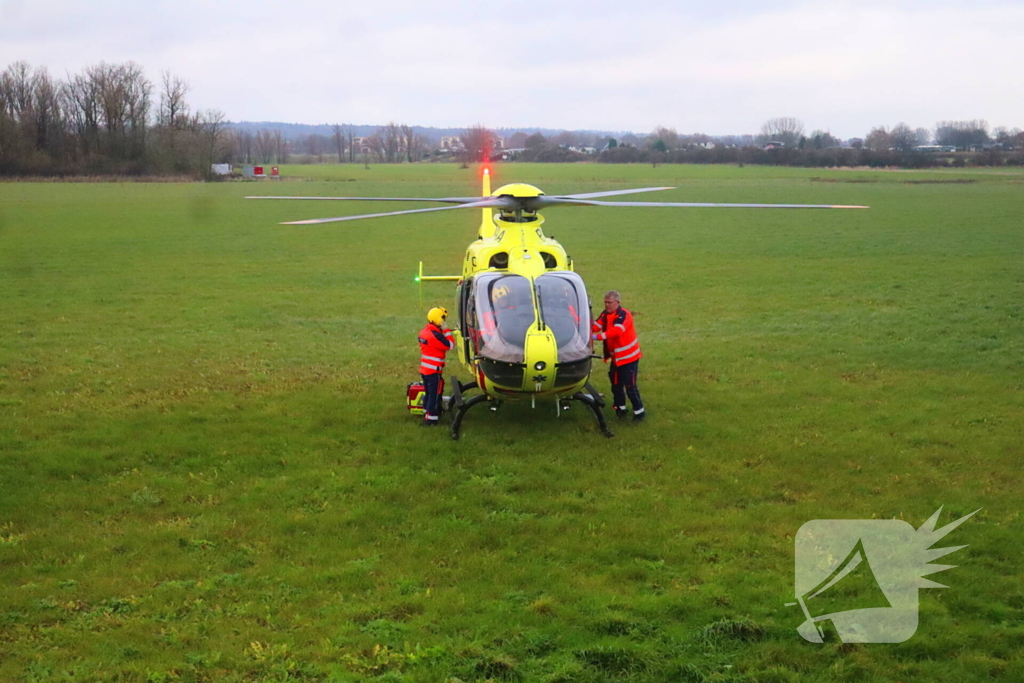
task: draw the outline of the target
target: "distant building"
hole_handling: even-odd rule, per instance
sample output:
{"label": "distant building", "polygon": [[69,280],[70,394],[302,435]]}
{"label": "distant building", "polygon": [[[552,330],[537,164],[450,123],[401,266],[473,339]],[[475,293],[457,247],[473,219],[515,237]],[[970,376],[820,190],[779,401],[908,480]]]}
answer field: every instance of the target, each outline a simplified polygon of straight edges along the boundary
{"label": "distant building", "polygon": [[465,150],[464,146],[461,140],[458,136],[445,136],[441,138],[440,150],[450,152],[460,152]]}
{"label": "distant building", "polygon": [[781,141],[768,141],[763,147],[763,149],[767,150],[780,149],[785,147],[785,143]]}
{"label": "distant building", "polygon": [[369,137],[354,137],[352,140],[352,148],[359,154],[368,155],[372,153],[372,149],[369,145]]}

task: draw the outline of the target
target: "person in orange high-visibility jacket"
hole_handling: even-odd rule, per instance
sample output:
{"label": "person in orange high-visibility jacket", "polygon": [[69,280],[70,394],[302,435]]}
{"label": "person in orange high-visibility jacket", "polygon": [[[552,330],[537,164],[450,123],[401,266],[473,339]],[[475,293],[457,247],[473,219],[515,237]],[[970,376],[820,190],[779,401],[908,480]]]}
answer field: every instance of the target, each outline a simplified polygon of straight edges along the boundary
{"label": "person in orange high-visibility jacket", "polygon": [[614,409],[617,416],[621,418],[627,416],[626,398],[628,397],[633,409],[633,422],[639,422],[645,420],[646,414],[637,384],[638,368],[642,353],[634,327],[632,314],[620,305],[620,292],[613,290],[606,293],[604,297],[605,309],[593,323],[592,338],[596,341],[604,341],[604,362],[611,362],[609,373],[612,388]]}
{"label": "person in orange high-visibility jacket", "polygon": [[441,394],[443,390],[443,374],[446,352],[455,347],[451,331],[446,326],[447,310],[436,306],[427,313],[427,325],[419,332],[418,339],[421,354],[420,359],[420,372],[424,387],[424,421],[421,426],[438,426],[441,409]]}

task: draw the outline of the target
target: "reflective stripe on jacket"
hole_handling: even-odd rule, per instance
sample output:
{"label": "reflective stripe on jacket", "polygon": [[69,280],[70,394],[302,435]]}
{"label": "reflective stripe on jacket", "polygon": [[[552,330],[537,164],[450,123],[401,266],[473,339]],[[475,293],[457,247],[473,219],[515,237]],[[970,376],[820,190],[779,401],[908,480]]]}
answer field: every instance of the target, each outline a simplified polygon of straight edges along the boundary
{"label": "reflective stripe on jacket", "polygon": [[421,375],[441,374],[445,366],[445,355],[448,350],[454,348],[454,343],[451,331],[440,327],[432,323],[428,323],[419,334],[418,341],[421,353],[420,364],[420,371]]}
{"label": "reflective stripe on jacket", "polygon": [[614,313],[603,311],[593,323],[593,331],[597,339],[604,341],[604,356],[606,363],[610,358],[618,366],[633,362],[643,357],[634,327],[632,313],[620,306]]}

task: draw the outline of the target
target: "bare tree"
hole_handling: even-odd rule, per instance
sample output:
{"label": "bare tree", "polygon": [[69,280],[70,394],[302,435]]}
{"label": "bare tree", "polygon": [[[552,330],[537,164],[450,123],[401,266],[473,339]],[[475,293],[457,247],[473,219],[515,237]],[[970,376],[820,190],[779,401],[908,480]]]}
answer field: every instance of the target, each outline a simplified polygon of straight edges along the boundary
{"label": "bare tree", "polygon": [[349,152],[349,162],[355,162],[355,128],[351,125],[346,126],[347,144]]}
{"label": "bare tree", "polygon": [[334,144],[337,151],[339,163],[343,163],[345,159],[345,144],[346,140],[344,128],[339,124],[334,124],[332,127]]}
{"label": "bare tree", "polygon": [[287,163],[289,157],[288,140],[284,138],[280,129],[276,129],[273,134],[275,158],[277,163]]}
{"label": "bare tree", "polygon": [[418,151],[417,146],[418,137],[415,133],[413,127],[405,124],[400,126],[407,161],[411,163],[415,160],[418,160]]}
{"label": "bare tree", "polygon": [[960,148],[967,148],[973,145],[981,145],[990,141],[988,122],[982,119],[977,120],[943,121],[937,123],[935,131],[935,143],[939,145],[950,145]]}
{"label": "bare tree", "polygon": [[919,146],[929,145],[931,141],[931,131],[923,127],[915,128],[916,144]]}
{"label": "bare tree", "polygon": [[17,162],[24,157],[30,147],[31,132],[27,120],[31,118],[32,97],[30,68],[27,62],[17,62],[7,67],[0,76],[0,161],[11,163]]}
{"label": "bare tree", "polygon": [[36,150],[49,152],[53,154],[59,153],[64,124],[58,84],[54,83],[45,67],[38,67],[33,72],[30,83],[30,103],[27,109],[22,112],[22,125],[31,139]]}
{"label": "bare tree", "polygon": [[889,132],[890,142],[890,146],[896,150],[904,153],[912,151],[917,144],[917,135],[913,129],[906,123],[900,122]]}
{"label": "bare tree", "polygon": [[145,149],[145,138],[149,113],[152,84],[146,79],[140,66],[132,61],[119,65],[102,63],[86,68],[85,77],[91,84],[91,94],[97,99],[102,147],[106,154],[116,159],[140,159]]}
{"label": "bare tree", "polygon": [[189,118],[188,107],[185,98],[191,88],[185,81],[167,71],[161,71],[161,98],[157,120],[158,125],[173,129],[181,129],[185,126]]}
{"label": "bare tree", "polygon": [[309,134],[303,141],[303,151],[311,157],[315,157],[319,163],[324,163],[324,154],[330,142],[327,137],[317,134]]}
{"label": "bare tree", "polygon": [[275,141],[273,133],[266,129],[259,129],[256,134],[253,143],[254,161],[266,164],[271,162],[274,157],[275,151]]}
{"label": "bare tree", "polygon": [[0,107],[0,165],[6,165],[13,166],[19,162],[23,155],[24,140],[15,121],[4,107]]}
{"label": "bare tree", "polygon": [[[379,129],[378,132],[364,139],[364,144],[370,151],[375,161],[382,163],[387,160],[387,153],[386,146]],[[364,165],[368,165],[368,155],[364,154]]]}
{"label": "bare tree", "polygon": [[460,137],[464,149],[463,158],[464,162],[486,162],[490,160],[495,147],[496,133],[478,123],[464,132]]}
{"label": "bare tree", "polygon": [[421,134],[416,134],[413,138],[413,158],[418,161],[423,159],[427,155],[431,142],[427,137]]}
{"label": "bare tree", "polygon": [[864,146],[873,151],[888,151],[892,146],[892,141],[889,132],[885,126],[878,126],[871,130],[865,139]]}
{"label": "bare tree", "polygon": [[403,134],[402,128],[396,123],[392,121],[385,126],[378,128],[376,135],[379,139],[381,144],[380,149],[383,157],[379,160],[389,163],[396,163],[401,161]]}
{"label": "bare tree", "polygon": [[833,136],[829,132],[818,129],[812,132],[808,138],[808,144],[811,149],[827,149],[840,147],[841,143],[839,139]]}
{"label": "bare tree", "polygon": [[30,115],[33,102],[33,89],[31,67],[26,61],[18,61],[8,66],[0,76],[0,99],[2,99],[9,116],[16,121],[20,122]]}
{"label": "bare tree", "polygon": [[651,138],[651,142],[658,139],[662,140],[667,151],[678,149],[680,148],[680,139],[677,131],[673,128],[669,128],[658,126],[652,133]]}
{"label": "bare tree", "polygon": [[246,164],[252,163],[253,159],[255,137],[251,131],[245,130],[234,130],[225,135],[229,138],[231,153],[235,161]]}
{"label": "bare tree", "polygon": [[525,149],[531,149],[538,148],[548,143],[547,140],[543,133],[537,132],[525,138],[523,142]]}
{"label": "bare tree", "polygon": [[789,147],[797,147],[804,133],[804,124],[795,117],[778,117],[769,120],[762,124],[761,131],[757,142],[762,145],[772,141],[778,141]]}
{"label": "bare tree", "polygon": [[65,110],[69,115],[77,137],[82,154],[86,156],[99,149],[100,117],[98,90],[98,85],[88,72],[68,77],[63,92],[63,98],[65,102]]}
{"label": "bare tree", "polygon": [[204,110],[197,115],[199,141],[198,170],[199,174],[204,175],[209,178],[212,174],[211,164],[219,162],[226,153],[225,142],[226,121],[224,113],[217,110]]}

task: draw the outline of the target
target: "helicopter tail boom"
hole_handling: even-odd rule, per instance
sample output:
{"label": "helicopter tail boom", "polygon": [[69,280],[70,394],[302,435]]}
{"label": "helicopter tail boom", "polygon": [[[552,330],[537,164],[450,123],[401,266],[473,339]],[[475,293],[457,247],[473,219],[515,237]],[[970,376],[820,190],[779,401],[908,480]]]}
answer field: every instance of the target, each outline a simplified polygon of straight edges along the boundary
{"label": "helicopter tail boom", "polygon": [[[480,237],[488,237],[493,236],[495,229],[491,207],[486,207],[482,208],[481,223],[478,233]],[[491,198],[490,168],[484,167],[482,174],[482,198]]]}

